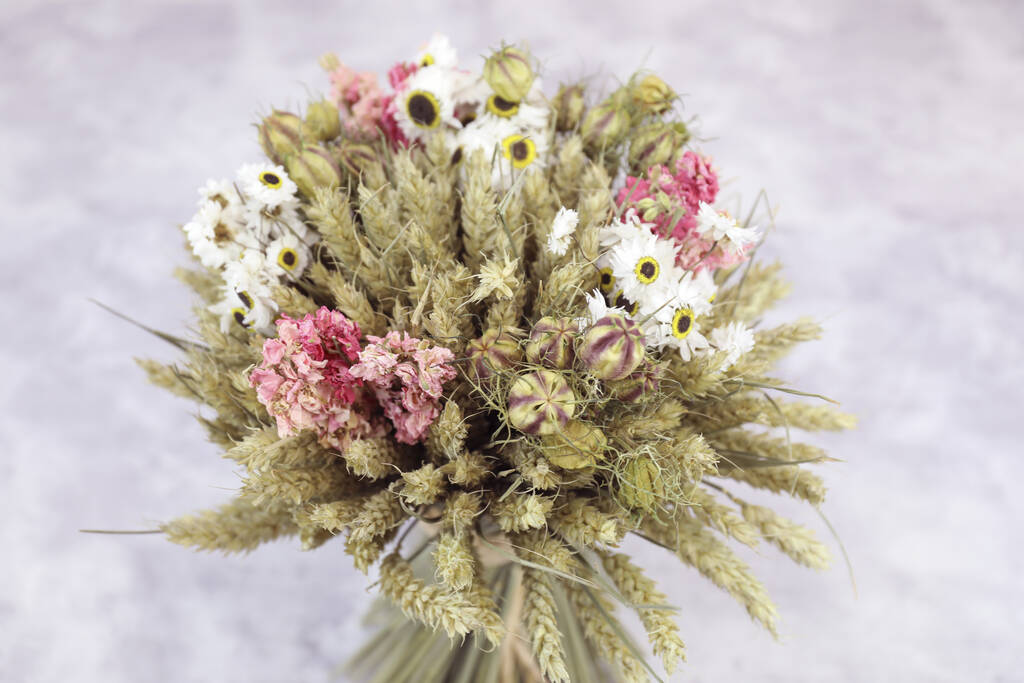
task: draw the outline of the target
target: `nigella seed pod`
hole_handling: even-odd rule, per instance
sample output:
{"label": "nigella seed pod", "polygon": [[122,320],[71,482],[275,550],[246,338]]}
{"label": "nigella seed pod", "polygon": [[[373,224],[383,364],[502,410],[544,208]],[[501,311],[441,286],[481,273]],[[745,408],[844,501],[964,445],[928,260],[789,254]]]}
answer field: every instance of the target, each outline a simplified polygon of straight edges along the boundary
{"label": "nigella seed pod", "polygon": [[562,86],[552,103],[552,107],[555,111],[556,125],[556,131],[563,132],[574,130],[579,126],[586,108],[582,86],[578,85]]}
{"label": "nigella seed pod", "polygon": [[574,343],[578,328],[575,322],[567,318],[558,319],[551,317],[543,317],[535,324],[526,347],[526,356],[529,361],[553,368],[564,369],[571,367],[574,357]]}
{"label": "nigella seed pod", "polygon": [[662,79],[653,74],[649,74],[634,85],[631,95],[636,106],[646,113],[660,114],[671,108],[676,98],[676,94],[672,90]]}
{"label": "nigella seed pod", "polygon": [[662,373],[661,368],[652,364],[646,358],[638,369],[624,379],[608,383],[609,392],[614,398],[626,403],[638,401],[646,395],[654,393],[658,390]]}
{"label": "nigella seed pod", "polygon": [[310,104],[305,118],[305,122],[312,135],[316,140],[327,141],[337,138],[341,133],[339,110],[335,104],[325,99]]}
{"label": "nigella seed pod", "polygon": [[480,337],[469,343],[468,348],[468,354],[473,372],[478,379],[486,380],[496,373],[512,369],[523,357],[518,341],[507,333],[500,333],[495,329],[489,329]]}
{"label": "nigella seed pod", "polygon": [[306,145],[299,154],[289,157],[285,162],[285,166],[291,179],[295,182],[301,192],[308,197],[314,197],[315,189],[320,187],[329,188],[338,187],[341,182],[341,173],[337,163],[328,151],[320,145]]}
{"label": "nigella seed pod", "polygon": [[611,101],[607,101],[590,110],[583,122],[581,132],[585,143],[589,149],[608,149],[614,147],[622,141],[629,130],[630,122],[630,117],[627,109]]}
{"label": "nigella seed pod", "polygon": [[541,451],[546,459],[559,468],[572,470],[581,469],[594,465],[597,460],[603,460],[607,445],[606,437],[601,429],[576,420],[570,420],[563,429],[555,433],[541,437]]}
{"label": "nigella seed pod", "polygon": [[639,172],[645,171],[653,165],[667,165],[671,163],[683,145],[684,140],[673,125],[662,123],[655,123],[643,127],[637,130],[630,141],[629,162],[632,168]]}
{"label": "nigella seed pod", "polygon": [[334,148],[336,158],[345,169],[354,176],[359,176],[365,169],[374,164],[380,164],[380,159],[373,147],[367,144],[342,140],[340,145]]}
{"label": "nigella seed pod", "polygon": [[612,314],[596,321],[584,334],[578,354],[584,364],[595,377],[604,380],[618,380],[628,377],[645,359],[644,334],[635,322],[619,314]]}
{"label": "nigella seed pod", "polygon": [[541,370],[518,377],[511,386],[508,398],[508,422],[524,433],[536,435],[554,434],[562,429],[575,413],[576,397],[562,375],[550,370]]}
{"label": "nigella seed pod", "polygon": [[260,144],[267,156],[276,163],[283,164],[286,159],[299,153],[303,145],[303,141],[312,139],[312,133],[300,117],[289,112],[278,110],[274,110],[270,116],[265,117],[257,127],[259,135]]}
{"label": "nigella seed pod", "polygon": [[661,478],[661,473],[655,462],[648,455],[642,455],[627,462],[622,471],[619,479],[618,496],[621,501],[629,507],[653,512],[657,506],[658,501],[665,496],[664,485]]}
{"label": "nigella seed pod", "polygon": [[528,53],[514,47],[505,47],[490,56],[486,61],[483,70],[483,76],[485,80],[500,98],[511,103],[517,103],[523,100],[529,92],[534,80],[535,76]]}

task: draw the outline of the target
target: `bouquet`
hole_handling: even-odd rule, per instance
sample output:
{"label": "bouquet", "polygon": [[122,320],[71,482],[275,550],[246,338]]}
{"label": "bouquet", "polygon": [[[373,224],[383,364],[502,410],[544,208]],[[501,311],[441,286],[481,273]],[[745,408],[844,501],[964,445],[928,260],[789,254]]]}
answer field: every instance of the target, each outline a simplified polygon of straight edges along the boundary
{"label": "bouquet", "polygon": [[383,681],[641,681],[660,674],[616,618],[617,609],[635,610],[662,669],[671,674],[686,655],[672,607],[642,567],[617,548],[628,534],[661,548],[735,598],[753,619],[775,634],[777,608],[731,544],[773,546],[801,566],[825,568],[830,553],[811,531],[743,498],[752,488],[787,495],[818,507],[826,494],[823,480],[805,466],[829,460],[821,449],[792,439],[793,430],[841,430],[853,421],[819,396],[796,391],[771,375],[773,364],[797,344],[819,337],[820,327],[807,318],[767,329],[759,323],[764,311],[789,291],[778,268],[755,259],[773,215],[758,202],[743,214],[720,198],[720,175],[678,113],[678,95],[654,73],[639,73],[603,97],[581,82],[545,92],[534,58],[522,47],[502,45],[476,71],[462,68],[447,38],[435,36],[417,54],[389,70],[386,84],[325,55],[331,95],[311,102],[303,115],[274,109],[257,126],[265,159],[241,166],[233,180],[212,180],[200,189],[198,211],[183,229],[196,266],[177,273],[199,296],[194,337],[160,334],[182,351],[180,364],[141,363],[153,382],[204,406],[198,419],[243,474],[239,494],[221,507],[167,522],[161,529],[171,541],[202,550],[241,552],[282,536],[296,536],[305,550],[341,542],[359,570],[376,570],[384,603],[372,611],[382,630],[351,660],[349,675]]}

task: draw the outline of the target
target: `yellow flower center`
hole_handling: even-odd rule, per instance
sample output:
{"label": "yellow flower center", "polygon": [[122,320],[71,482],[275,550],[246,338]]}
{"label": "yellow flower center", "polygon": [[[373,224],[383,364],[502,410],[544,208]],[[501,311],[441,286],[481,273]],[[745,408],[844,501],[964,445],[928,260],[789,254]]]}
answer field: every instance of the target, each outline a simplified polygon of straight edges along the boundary
{"label": "yellow flower center", "polygon": [[440,122],[440,107],[437,99],[433,93],[421,90],[416,90],[409,93],[405,101],[406,112],[415,125],[421,128],[436,128]]}
{"label": "yellow flower center", "polygon": [[516,134],[507,137],[502,140],[502,148],[505,157],[511,161],[513,167],[517,169],[525,169],[536,160],[537,152],[535,143],[529,138]]}
{"label": "yellow flower center", "polygon": [[514,116],[518,111],[519,103],[506,100],[493,93],[486,101],[486,107],[488,111],[497,116],[507,118]]}
{"label": "yellow flower center", "polygon": [[420,66],[425,67],[432,65],[436,62],[433,56],[429,54],[425,54],[420,62]]}
{"label": "yellow flower center", "polygon": [[283,268],[289,271],[293,270],[296,266],[298,262],[298,257],[297,253],[294,249],[287,247],[280,249],[277,258],[277,263]]}
{"label": "yellow flower center", "polygon": [[600,281],[600,290],[607,295],[613,291],[615,283],[615,278],[611,268],[606,267],[599,270]]}
{"label": "yellow flower center", "polygon": [[682,339],[686,338],[693,328],[694,315],[692,310],[684,307],[677,310],[674,315],[672,322],[672,335],[678,339]]}
{"label": "yellow flower center", "polygon": [[634,271],[636,277],[639,282],[646,285],[651,284],[658,279],[660,272],[660,266],[657,260],[651,257],[640,257],[635,266]]}
{"label": "yellow flower center", "polygon": [[273,189],[279,189],[282,185],[283,182],[281,177],[277,174],[269,171],[260,172],[259,178],[260,182],[267,187]]}

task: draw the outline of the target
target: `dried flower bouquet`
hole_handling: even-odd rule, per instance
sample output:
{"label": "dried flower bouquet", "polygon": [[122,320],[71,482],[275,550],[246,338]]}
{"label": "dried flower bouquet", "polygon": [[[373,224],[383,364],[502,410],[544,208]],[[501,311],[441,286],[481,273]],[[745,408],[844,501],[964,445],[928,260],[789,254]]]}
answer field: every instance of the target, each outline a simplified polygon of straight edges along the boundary
{"label": "dried flower bouquet", "polygon": [[354,658],[352,673],[382,681],[645,680],[659,675],[616,619],[615,606],[636,610],[660,665],[670,674],[685,657],[673,609],[640,566],[616,548],[629,533],[666,550],[735,598],[754,619],[774,634],[777,612],[762,585],[729,545],[771,545],[799,564],[822,569],[830,555],[811,531],[743,498],[745,490],[762,489],[820,506],[826,490],[820,477],[805,466],[829,460],[819,448],[791,440],[791,431],[848,429],[853,419],[817,397],[792,390],[770,375],[775,360],[821,332],[810,319],[764,329],[761,314],[789,291],[776,266],[755,261],[764,233],[753,226],[752,216],[770,224],[771,213],[756,205],[744,221],[723,210],[716,169],[693,145],[690,127],[679,118],[676,94],[657,75],[640,73],[600,100],[583,84],[569,84],[546,96],[534,60],[524,48],[502,46],[477,71],[461,69],[448,39],[437,35],[412,59],[393,66],[383,87],[374,74],[354,72],[331,54],[321,60],[331,81],[331,96],[310,103],[304,115],[274,110],[257,127],[267,160],[240,167],[236,180],[209,181],[200,191],[199,211],[183,228],[198,267],[177,273],[201,298],[195,340],[163,335],[186,356],[177,366],[142,361],[152,382],[203,404],[202,424],[244,475],[238,496],[221,507],[171,521],[161,529],[174,542],[204,550],[247,551],[278,537],[296,535],[306,550],[338,539],[362,572],[379,567],[379,589],[399,611],[378,613],[385,628]]}

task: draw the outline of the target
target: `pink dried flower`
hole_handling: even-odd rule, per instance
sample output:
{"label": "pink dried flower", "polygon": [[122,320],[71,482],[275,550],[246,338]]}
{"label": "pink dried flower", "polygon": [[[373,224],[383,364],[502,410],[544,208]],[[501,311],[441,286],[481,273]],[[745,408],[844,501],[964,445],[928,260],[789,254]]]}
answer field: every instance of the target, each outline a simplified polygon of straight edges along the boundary
{"label": "pink dried flower", "polygon": [[357,324],[338,312],[322,307],[314,314],[309,314],[298,320],[283,316],[277,321],[278,337],[264,341],[262,364],[250,374],[250,385],[256,388],[258,398],[276,420],[279,436],[284,437],[306,429],[315,431],[322,443],[338,448],[344,448],[352,437],[376,435],[383,431],[379,419],[374,417],[375,408],[361,381],[350,372],[351,364],[359,357],[361,332]]}
{"label": "pink dried flower", "polygon": [[360,139],[371,139],[380,135],[380,131],[387,128],[384,122],[385,112],[390,99],[380,88],[376,74],[369,72],[356,72],[345,64],[340,64],[328,74],[332,85],[332,96],[338,105],[346,131],[350,136]]}
{"label": "pink dried flower", "polygon": [[408,78],[418,70],[419,66],[414,63],[402,62],[398,62],[390,68],[387,74],[389,83],[394,90],[400,90]]}
{"label": "pink dried flower", "polygon": [[455,355],[448,349],[431,345],[406,333],[391,331],[383,337],[369,336],[367,344],[359,356],[359,362],[352,366],[351,375],[366,381],[366,387],[372,390],[384,413],[394,426],[396,441],[411,444],[421,441],[430,425],[440,412],[439,402],[444,383],[456,377],[456,371],[450,364]]}

